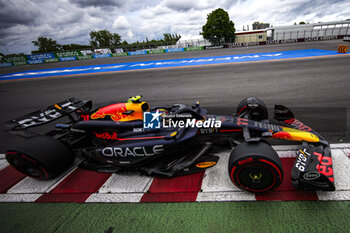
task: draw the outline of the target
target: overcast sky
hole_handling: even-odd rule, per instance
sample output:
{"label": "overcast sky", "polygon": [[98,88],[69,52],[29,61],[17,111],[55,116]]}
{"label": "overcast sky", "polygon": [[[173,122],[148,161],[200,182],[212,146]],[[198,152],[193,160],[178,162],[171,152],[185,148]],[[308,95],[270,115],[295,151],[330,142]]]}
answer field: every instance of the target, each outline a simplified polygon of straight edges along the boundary
{"label": "overcast sky", "polygon": [[311,23],[350,19],[350,0],[287,0],[283,1],[271,0],[193,0],[99,0],[0,0],[0,52],[5,54],[23,52],[28,53],[36,49],[31,42],[41,36],[53,38],[60,44],[68,44],[72,43],[89,44],[89,32],[93,30],[100,30],[105,29],[120,34],[123,40],[131,42],[155,39],[161,39],[164,33],[176,33],[186,37],[190,35],[198,35],[206,21],[207,14],[218,8],[224,8],[229,14],[230,18],[235,24],[236,30],[241,31],[244,25],[251,25],[254,21],[267,22],[274,26],[289,25],[295,22],[305,21]]}

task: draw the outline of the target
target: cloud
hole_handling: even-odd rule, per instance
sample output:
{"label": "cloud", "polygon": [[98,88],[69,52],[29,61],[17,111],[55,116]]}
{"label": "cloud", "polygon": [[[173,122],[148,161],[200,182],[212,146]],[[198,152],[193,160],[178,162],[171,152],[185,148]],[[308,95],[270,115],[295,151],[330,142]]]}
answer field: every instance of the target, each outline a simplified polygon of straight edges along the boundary
{"label": "cloud", "polygon": [[20,24],[30,25],[35,23],[35,15],[40,14],[35,5],[29,2],[26,6],[27,7],[23,7],[24,3],[23,1],[15,1],[17,2],[11,1],[1,0],[0,3],[0,27],[1,29],[6,28]]}
{"label": "cloud", "polygon": [[129,1],[117,0],[68,0],[72,3],[77,5],[81,7],[109,7],[107,6],[114,7],[121,7]]}
{"label": "cloud", "polygon": [[126,17],[124,16],[119,16],[114,22],[112,26],[112,28],[117,29],[126,29],[130,28],[130,25]]}
{"label": "cloud", "polygon": [[179,11],[188,11],[196,7],[197,5],[196,1],[180,0],[166,0],[164,3],[165,6],[172,10]]}
{"label": "cloud", "polygon": [[148,7],[144,8],[139,11],[139,16],[144,19],[152,19],[154,17],[162,15],[169,13],[170,13],[173,11],[168,8],[164,6],[159,4],[159,5],[154,6],[152,7]]}
{"label": "cloud", "polygon": [[287,0],[283,1],[273,0],[262,1],[258,0],[199,0],[195,1],[183,0],[131,0],[127,1],[117,0],[57,0],[53,1],[41,0],[0,0],[0,42],[5,45],[0,47],[0,52],[5,53],[4,47],[12,53],[29,52],[36,49],[31,42],[41,36],[52,38],[61,44],[75,43],[84,44],[89,44],[89,32],[106,29],[114,33],[120,34],[123,40],[131,42],[155,39],[162,39],[164,33],[174,33],[191,36],[198,35],[206,21],[207,14],[218,8],[224,8],[229,14],[230,18],[235,24],[236,30],[241,30],[244,25],[251,25],[254,21],[266,22],[276,26],[289,25],[302,21],[311,22],[343,20],[350,18],[350,2],[345,0]]}
{"label": "cloud", "polygon": [[201,10],[215,7],[216,6],[220,6],[221,4],[221,2],[225,2],[226,3],[227,1],[221,1],[215,2],[217,1],[203,0],[192,1],[186,0],[165,0],[164,3],[164,5],[170,9],[177,11],[184,12],[192,10]]}

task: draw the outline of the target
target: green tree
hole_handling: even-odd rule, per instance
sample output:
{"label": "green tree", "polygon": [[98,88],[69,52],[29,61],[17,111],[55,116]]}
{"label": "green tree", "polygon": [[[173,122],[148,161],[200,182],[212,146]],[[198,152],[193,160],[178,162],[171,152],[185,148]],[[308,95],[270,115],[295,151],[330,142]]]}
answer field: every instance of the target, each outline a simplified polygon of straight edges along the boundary
{"label": "green tree", "polygon": [[35,45],[34,46],[38,47],[38,52],[44,52],[57,51],[61,50],[61,45],[60,45],[54,40],[50,38],[44,37],[40,37],[36,40],[31,42]]}
{"label": "green tree", "polygon": [[299,22],[299,25],[303,24],[307,24],[303,21]]}
{"label": "green tree", "polygon": [[219,43],[228,42],[234,42],[235,36],[235,31],[234,24],[230,19],[228,13],[224,10],[220,8],[218,8],[210,13],[207,17],[207,21],[206,23],[202,28],[202,34],[204,38],[215,44]]}
{"label": "green tree", "polygon": [[105,47],[111,47],[119,45],[121,42],[121,37],[120,35],[116,33],[112,33],[107,30],[101,30],[99,31],[91,31],[90,34],[90,40],[91,38],[90,44],[91,46],[100,48]]}
{"label": "green tree", "polygon": [[176,43],[181,37],[181,35],[176,34],[164,33],[163,36],[164,37],[163,40],[165,42],[174,42]]}

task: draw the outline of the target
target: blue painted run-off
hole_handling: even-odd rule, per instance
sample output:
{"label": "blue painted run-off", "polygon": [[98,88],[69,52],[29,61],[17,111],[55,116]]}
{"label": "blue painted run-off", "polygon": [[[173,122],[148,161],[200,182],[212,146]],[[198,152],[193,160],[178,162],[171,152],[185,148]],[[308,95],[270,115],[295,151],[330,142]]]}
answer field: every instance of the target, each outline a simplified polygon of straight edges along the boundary
{"label": "blue painted run-off", "polygon": [[336,51],[313,49],[309,49],[305,50],[285,51],[277,52],[263,53],[249,54],[233,55],[210,57],[192,58],[171,60],[151,61],[140,62],[122,63],[102,65],[87,66],[71,67],[42,70],[29,71],[0,75],[0,81],[22,79],[35,78],[66,75],[85,74],[92,73],[111,72],[135,70],[158,68],[179,67],[198,65],[205,65],[218,64],[242,62],[257,61],[281,59],[295,58],[310,57],[330,55],[338,55]]}

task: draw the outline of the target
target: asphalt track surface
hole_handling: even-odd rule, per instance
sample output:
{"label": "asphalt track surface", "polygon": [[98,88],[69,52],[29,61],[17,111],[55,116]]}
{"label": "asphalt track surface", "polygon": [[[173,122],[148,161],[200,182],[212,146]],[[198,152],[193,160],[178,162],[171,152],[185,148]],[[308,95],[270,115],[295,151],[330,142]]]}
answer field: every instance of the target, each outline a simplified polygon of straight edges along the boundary
{"label": "asphalt track surface", "polygon": [[[119,73],[5,82],[0,84],[1,113],[0,123],[73,96],[83,99],[92,99],[96,106],[114,102],[120,102],[133,95],[142,94],[149,103],[153,105],[176,103],[192,104],[196,99],[213,112],[230,114],[241,99],[248,96],[256,96],[264,100],[268,106],[283,104],[295,110],[299,119],[322,133],[332,142],[349,142],[349,112],[348,108],[350,101],[349,56],[312,58],[207,66],[124,72]],[[116,205],[96,204],[42,204],[0,203],[0,220],[4,232],[75,232],[79,231],[92,232],[136,232],[140,231],[185,232],[298,232],[306,230],[312,232],[345,232],[349,227],[349,202],[231,202],[207,203],[120,204]],[[254,53],[303,49],[324,49],[335,50],[341,41],[324,41],[296,44],[274,45],[246,48],[227,49],[166,55],[168,54],[95,60],[83,62],[111,63],[168,59]],[[44,68],[67,67],[92,64],[83,64],[79,62],[50,64],[44,67],[39,66],[3,68],[0,72],[5,73]],[[10,145],[18,143],[16,137],[0,133],[0,154]]]}
{"label": "asphalt track surface", "polygon": [[[231,64],[168,68],[163,69],[132,71],[106,74],[94,74],[48,78],[33,80],[20,80],[0,83],[0,106],[1,110],[0,123],[53,104],[70,97],[93,100],[94,106],[117,102],[124,102],[128,97],[141,94],[152,105],[160,105],[178,103],[190,105],[197,101],[214,113],[232,114],[240,100],[249,96],[255,96],[265,101],[272,111],[274,104],[282,104],[291,108],[300,120],[320,132],[331,142],[349,142],[350,125],[349,121],[350,115],[348,107],[350,102],[349,55],[339,56],[304,58],[285,60],[251,62]],[[336,50],[337,46],[341,41],[331,41],[313,42],[294,44],[272,45],[244,48],[222,49],[217,50],[170,54],[163,54],[146,56],[122,57],[65,63],[5,68],[0,71],[10,73],[32,69],[79,66],[94,63],[122,63],[134,61],[139,61],[211,56],[268,52],[303,49],[321,49]],[[17,137],[3,133],[3,125],[0,125],[0,153],[4,152],[7,147],[19,142]]]}

